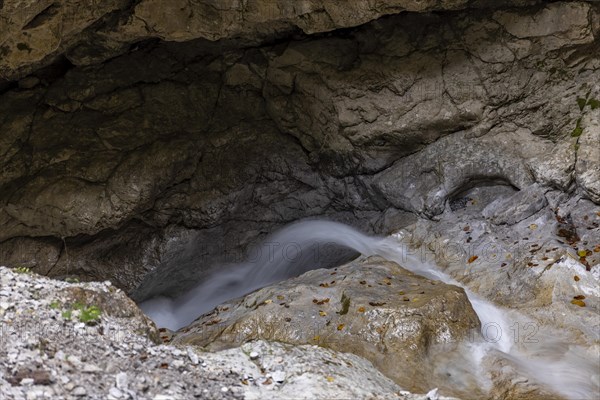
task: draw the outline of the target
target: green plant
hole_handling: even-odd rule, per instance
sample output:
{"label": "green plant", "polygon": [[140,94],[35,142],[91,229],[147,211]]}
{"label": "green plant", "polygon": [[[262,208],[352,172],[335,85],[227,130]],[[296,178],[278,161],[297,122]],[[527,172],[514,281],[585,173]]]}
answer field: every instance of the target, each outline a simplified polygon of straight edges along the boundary
{"label": "green plant", "polygon": [[[66,310],[61,313],[62,317],[66,319],[71,319],[75,310],[77,312],[78,320],[83,323],[87,325],[95,325],[100,321],[100,317],[102,312],[98,306],[94,305],[87,305],[79,302],[75,302]],[[51,307],[58,306],[58,302],[51,303]]]}
{"label": "green plant", "polygon": [[56,300],[55,300],[51,302],[49,306],[52,309],[58,309],[60,307],[60,303]]}
{"label": "green plant", "polygon": [[94,305],[86,306],[79,309],[80,312],[79,317],[79,321],[84,323],[88,325],[93,325],[99,322],[100,318],[101,312],[100,308]]}
{"label": "green plant", "polygon": [[571,132],[571,136],[574,137],[578,137],[582,135],[583,130],[581,127],[581,117],[577,120],[576,125],[575,129]]}
{"label": "green plant", "polygon": [[28,267],[17,267],[13,270],[17,273],[26,274],[30,274],[32,273],[30,268]]}

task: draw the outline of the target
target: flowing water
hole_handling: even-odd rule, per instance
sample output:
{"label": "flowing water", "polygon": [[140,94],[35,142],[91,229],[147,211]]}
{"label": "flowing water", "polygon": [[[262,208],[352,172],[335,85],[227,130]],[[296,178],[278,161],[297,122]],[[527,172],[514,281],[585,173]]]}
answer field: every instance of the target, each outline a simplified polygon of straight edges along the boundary
{"label": "flowing water", "polygon": [[530,318],[513,310],[502,309],[475,294],[434,265],[407,253],[395,237],[382,238],[368,236],[346,225],[334,222],[313,220],[296,223],[284,228],[265,241],[254,258],[244,263],[224,268],[184,295],[174,300],[160,297],[149,300],[141,304],[141,308],[159,325],[175,330],[190,324],[199,316],[210,311],[216,306],[228,300],[239,297],[265,286],[300,274],[311,268],[325,246],[349,248],[366,256],[377,255],[396,262],[406,269],[424,277],[463,287],[482,324],[481,338],[475,342],[464,343],[461,355],[456,354],[454,359],[445,360],[445,365],[452,365],[454,376],[459,369],[465,381],[474,377],[482,388],[489,387],[490,382],[485,376],[483,361],[488,356],[508,361],[517,368],[522,376],[570,399],[597,399],[600,388],[597,357],[584,347],[570,343],[569,338],[551,327],[547,327],[545,336],[539,335],[525,346],[518,345],[513,335],[515,324],[522,327],[533,322]]}

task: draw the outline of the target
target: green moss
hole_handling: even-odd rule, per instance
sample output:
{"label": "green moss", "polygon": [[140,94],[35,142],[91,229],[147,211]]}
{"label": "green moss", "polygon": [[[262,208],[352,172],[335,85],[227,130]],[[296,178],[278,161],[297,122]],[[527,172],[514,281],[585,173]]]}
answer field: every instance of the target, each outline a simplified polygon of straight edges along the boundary
{"label": "green moss", "polygon": [[595,110],[600,107],[600,101],[594,98],[590,98],[587,102],[587,106],[588,104],[592,110]]}
{"label": "green moss", "polygon": [[576,101],[580,109],[580,111],[584,111],[583,110],[587,102],[587,100],[583,98],[578,97]]}
{"label": "green moss", "polygon": [[51,302],[49,306],[52,309],[58,309],[60,307],[60,303],[56,300],[52,302]]}
{"label": "green moss", "polygon": [[344,315],[348,313],[350,306],[351,302],[350,298],[345,295],[345,293],[342,293],[341,302],[342,307],[340,311],[336,313],[338,313],[340,315]]}

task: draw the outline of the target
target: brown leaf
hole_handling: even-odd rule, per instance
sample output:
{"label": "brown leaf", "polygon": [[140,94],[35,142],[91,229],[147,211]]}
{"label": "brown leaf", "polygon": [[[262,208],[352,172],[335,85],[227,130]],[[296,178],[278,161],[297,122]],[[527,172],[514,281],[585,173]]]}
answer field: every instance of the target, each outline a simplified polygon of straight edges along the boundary
{"label": "brown leaf", "polygon": [[468,262],[469,264],[473,262],[478,259],[478,256],[476,255],[471,256],[468,260]]}
{"label": "brown leaf", "polygon": [[313,299],[313,303],[318,305],[322,305],[328,303],[329,303],[330,299],[331,298],[327,298],[320,300],[316,299]]}
{"label": "brown leaf", "polygon": [[577,282],[578,281],[580,281],[580,277],[576,275],[572,278]]}
{"label": "brown leaf", "polygon": [[365,311],[365,307],[359,307],[357,311],[361,313],[364,313]]}
{"label": "brown leaf", "polygon": [[340,331],[344,329],[345,325],[346,324],[340,324],[337,326],[337,330]]}
{"label": "brown leaf", "polygon": [[383,302],[369,302],[369,305],[376,307],[385,305],[387,303]]}
{"label": "brown leaf", "polygon": [[573,297],[575,300],[584,300],[586,297],[583,295],[577,295]]}

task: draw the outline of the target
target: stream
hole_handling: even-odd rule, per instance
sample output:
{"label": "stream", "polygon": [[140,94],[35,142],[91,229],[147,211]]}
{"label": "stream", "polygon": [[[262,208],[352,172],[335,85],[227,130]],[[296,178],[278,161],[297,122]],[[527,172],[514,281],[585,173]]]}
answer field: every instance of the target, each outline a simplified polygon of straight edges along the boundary
{"label": "stream", "polygon": [[[314,265],[315,250],[324,245],[345,247],[367,256],[377,255],[400,264],[403,268],[427,278],[462,287],[465,291],[481,322],[481,338],[461,345],[462,351],[450,353],[454,359],[446,360],[445,365],[454,365],[453,379],[476,379],[482,388],[486,389],[492,384],[488,377],[490,363],[484,363],[484,358],[503,359],[517,367],[522,378],[533,380],[552,391],[570,399],[595,399],[600,389],[600,378],[598,374],[598,362],[586,347],[572,344],[567,334],[551,326],[545,326],[540,330],[538,322],[516,310],[501,308],[479,296],[434,265],[406,252],[397,235],[385,238],[368,236],[344,224],[329,221],[311,220],[292,224],[275,233],[266,240],[252,259],[246,262],[225,268],[177,299],[157,297],[144,302],[139,306],[159,325],[174,330],[180,329],[225,301],[243,296],[264,286],[304,273]],[[515,327],[536,327],[535,335],[524,343],[516,337]]]}

